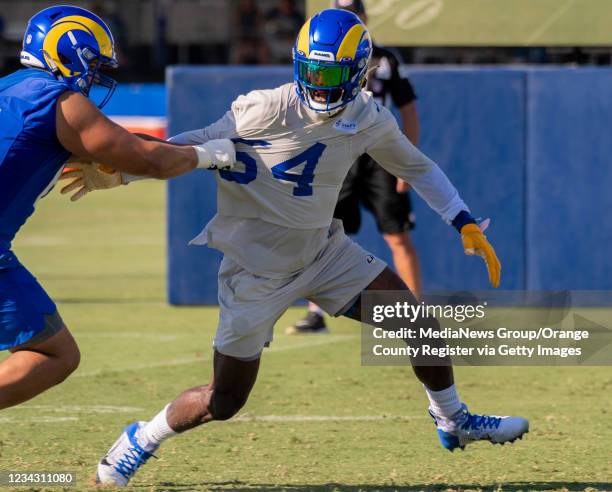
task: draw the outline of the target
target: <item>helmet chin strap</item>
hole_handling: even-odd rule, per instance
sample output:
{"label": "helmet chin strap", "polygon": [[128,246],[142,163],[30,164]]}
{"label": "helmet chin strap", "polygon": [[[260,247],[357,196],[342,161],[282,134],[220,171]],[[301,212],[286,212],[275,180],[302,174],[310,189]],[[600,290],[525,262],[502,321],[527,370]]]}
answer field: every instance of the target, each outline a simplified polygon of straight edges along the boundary
{"label": "helmet chin strap", "polygon": [[59,68],[56,64],[52,58],[46,51],[42,50],[41,50],[50,69],[52,74],[60,81],[61,81],[65,80]]}
{"label": "helmet chin strap", "polygon": [[[72,45],[76,52],[79,59],[83,65],[86,74],[90,73],[89,72],[88,67],[84,58],[82,49],[78,45],[77,39],[72,31],[68,31],[67,34],[70,40]],[[77,81],[77,85],[84,95],[88,97],[91,84],[87,80],[83,78],[79,78]]]}

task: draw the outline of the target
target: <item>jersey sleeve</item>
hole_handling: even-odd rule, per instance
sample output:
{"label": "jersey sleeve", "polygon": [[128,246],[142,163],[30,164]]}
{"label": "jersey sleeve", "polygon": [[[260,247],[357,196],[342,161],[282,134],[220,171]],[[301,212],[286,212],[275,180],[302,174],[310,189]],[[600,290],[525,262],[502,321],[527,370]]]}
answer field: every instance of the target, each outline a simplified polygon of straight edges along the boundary
{"label": "jersey sleeve", "polygon": [[170,142],[183,145],[198,145],[214,139],[232,138],[237,135],[235,118],[232,111],[228,111],[224,116],[214,123],[204,128],[186,132],[174,136],[169,139]]}
{"label": "jersey sleeve", "polygon": [[279,88],[271,90],[256,90],[244,95],[238,97],[234,102],[231,110],[235,118],[237,131],[241,137],[253,136],[272,127],[279,116],[281,103],[281,93],[283,86]]}
{"label": "jersey sleeve", "polygon": [[459,212],[463,210],[469,211],[456,189],[438,165],[416,148],[400,130],[393,116],[387,111],[387,116],[381,124],[377,125],[376,131],[372,132],[371,143],[365,150],[375,161],[393,175],[409,183],[419,196],[425,200],[429,206],[439,214],[445,222],[450,224]]}
{"label": "jersey sleeve", "polygon": [[257,90],[238,97],[232,104],[231,108],[224,116],[214,123],[204,128],[182,133],[169,139],[172,143],[196,145],[201,144],[213,139],[244,137],[251,137],[271,126],[273,120],[279,116],[280,100],[276,90]]}

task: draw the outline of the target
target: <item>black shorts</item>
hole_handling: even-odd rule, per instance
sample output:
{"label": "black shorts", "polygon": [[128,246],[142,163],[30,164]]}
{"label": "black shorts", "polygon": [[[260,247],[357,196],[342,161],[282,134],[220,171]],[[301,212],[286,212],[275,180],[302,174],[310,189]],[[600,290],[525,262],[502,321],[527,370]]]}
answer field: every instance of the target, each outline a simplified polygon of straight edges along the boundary
{"label": "black shorts", "polygon": [[367,155],[363,155],[355,163],[350,170],[343,184],[335,210],[334,217],[343,221],[344,228],[347,234],[356,234],[360,228],[361,218],[359,205],[361,204],[374,214],[379,231],[386,234],[402,233],[415,227],[409,196],[407,193],[398,194],[396,190],[397,178],[390,174]]}

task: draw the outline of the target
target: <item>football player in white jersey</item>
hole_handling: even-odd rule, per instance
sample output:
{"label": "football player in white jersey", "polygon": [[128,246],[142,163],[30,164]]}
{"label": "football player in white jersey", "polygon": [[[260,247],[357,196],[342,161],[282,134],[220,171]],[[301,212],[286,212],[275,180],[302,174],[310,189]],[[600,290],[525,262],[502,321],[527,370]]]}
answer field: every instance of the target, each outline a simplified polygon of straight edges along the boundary
{"label": "football player in white jersey", "polygon": [[[457,192],[438,166],[413,146],[403,134],[389,111],[376,103],[364,89],[372,46],[367,28],[353,12],[331,9],[316,14],[301,28],[294,50],[294,82],[275,89],[255,91],[237,98],[223,118],[203,129],[185,133],[170,139],[177,144],[200,144],[211,139],[232,138],[236,146],[236,168],[218,173],[218,213],[192,244],[206,244],[225,253],[218,276],[220,319],[214,342],[214,371],[211,383],[186,390],[148,422],[136,422],[128,426],[98,465],[99,482],[124,486],[166,438],[211,421],[231,419],[244,405],[255,382],[263,349],[271,343],[274,323],[299,298],[308,298],[332,315],[361,320],[361,293],[366,290],[404,290],[410,302],[418,303],[398,276],[378,259],[347,238],[340,222],[332,219],[341,184],[355,159],[366,152],[393,175],[410,183],[415,191],[449,224],[459,229],[466,253],[484,257],[493,287],[500,285],[500,262]],[[520,417],[483,416],[470,413],[457,395],[451,366],[415,366],[414,372],[424,386],[442,445],[451,451],[478,439],[498,443],[515,440],[528,431],[528,421]],[[82,166],[81,192],[99,188],[101,177],[95,167]],[[435,325],[436,319],[419,319],[414,323]]]}

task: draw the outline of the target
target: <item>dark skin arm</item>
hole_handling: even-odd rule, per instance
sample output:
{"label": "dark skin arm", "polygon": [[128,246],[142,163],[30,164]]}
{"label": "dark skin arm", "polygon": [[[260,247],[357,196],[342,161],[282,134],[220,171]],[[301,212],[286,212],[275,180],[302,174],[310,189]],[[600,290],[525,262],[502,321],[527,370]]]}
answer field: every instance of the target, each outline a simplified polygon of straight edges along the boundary
{"label": "dark skin arm", "polygon": [[134,133],[132,134],[146,141],[150,141],[155,142],[164,143],[172,145],[178,145],[171,142],[167,142],[167,141],[151,135],[143,133]]}
{"label": "dark skin arm", "polygon": [[167,179],[187,173],[197,166],[197,155],[193,148],[185,146],[175,146],[162,141],[145,140],[130,133],[106,117],[83,95],[68,91],[60,97],[57,103],[56,120],[56,128],[57,136],[62,146],[74,155],[87,160],[104,163],[117,170],[137,176],[148,176],[159,179]]}

